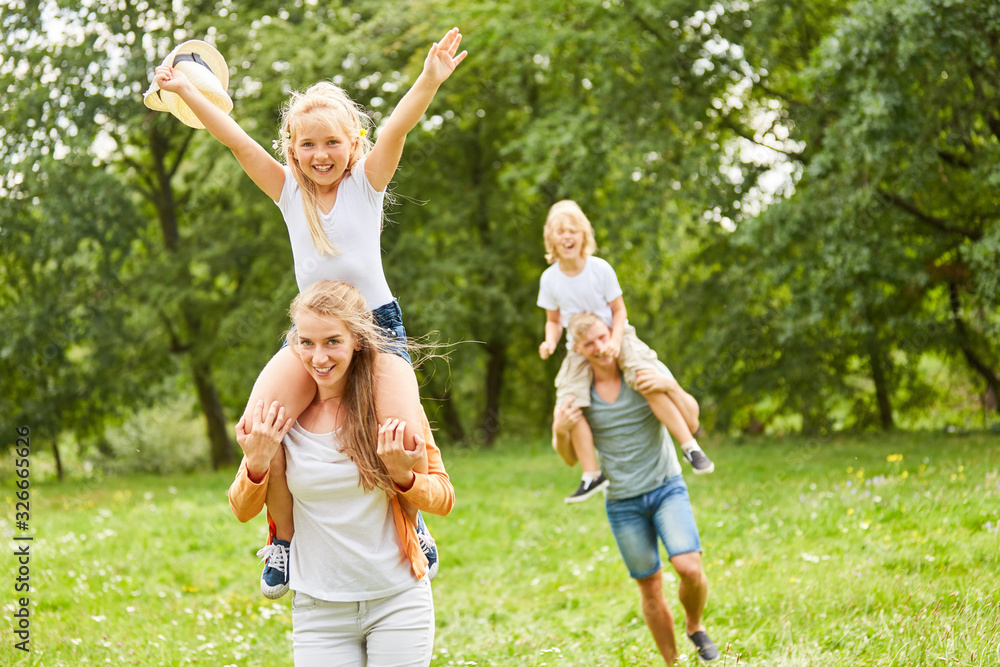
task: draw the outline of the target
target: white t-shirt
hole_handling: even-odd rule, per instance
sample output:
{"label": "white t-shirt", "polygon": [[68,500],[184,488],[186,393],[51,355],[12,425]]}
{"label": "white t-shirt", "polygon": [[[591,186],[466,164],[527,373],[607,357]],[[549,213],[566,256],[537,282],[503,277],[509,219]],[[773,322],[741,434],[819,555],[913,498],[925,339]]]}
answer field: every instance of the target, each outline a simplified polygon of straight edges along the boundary
{"label": "white t-shirt", "polygon": [[[609,263],[598,257],[588,256],[583,271],[574,276],[568,276],[561,271],[557,262],[544,271],[541,277],[537,305],[547,310],[559,310],[563,327],[566,328],[572,315],[582,312],[591,312],[601,318],[610,329],[613,325],[610,303],[623,294],[615,272]],[[567,344],[572,345],[572,336],[567,328]]]}
{"label": "white t-shirt", "polygon": [[341,280],[357,288],[364,297],[369,308],[373,310],[392,301],[393,297],[383,271],[380,242],[383,205],[385,192],[376,191],[367,178],[362,158],[340,182],[334,207],[328,214],[319,213],[321,223],[331,241],[343,253],[335,257],[321,254],[313,244],[305,214],[301,189],[288,166],[284,166],[285,179],[278,203],[290,235],[296,280],[300,293],[319,280]]}
{"label": "white t-shirt", "polygon": [[290,588],[321,600],[336,602],[356,602],[395,595],[418,583],[411,571],[411,565],[402,548],[393,518],[391,504],[386,493],[379,488],[365,493],[360,485],[357,467],[339,448],[335,433],[312,434],[296,423],[286,436],[286,479],[293,498],[293,514],[295,530],[290,549]]}

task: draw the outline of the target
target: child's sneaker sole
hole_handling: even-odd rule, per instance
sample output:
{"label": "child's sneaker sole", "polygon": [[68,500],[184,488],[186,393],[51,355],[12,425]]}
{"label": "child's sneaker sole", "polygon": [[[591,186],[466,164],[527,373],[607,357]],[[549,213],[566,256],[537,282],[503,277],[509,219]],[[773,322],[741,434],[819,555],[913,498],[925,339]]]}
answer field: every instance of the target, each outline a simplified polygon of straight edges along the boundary
{"label": "child's sneaker sole", "polygon": [[610,482],[602,472],[598,479],[588,486],[586,482],[582,481],[579,487],[575,493],[563,499],[566,504],[573,504],[586,501],[594,495],[608,487]]}

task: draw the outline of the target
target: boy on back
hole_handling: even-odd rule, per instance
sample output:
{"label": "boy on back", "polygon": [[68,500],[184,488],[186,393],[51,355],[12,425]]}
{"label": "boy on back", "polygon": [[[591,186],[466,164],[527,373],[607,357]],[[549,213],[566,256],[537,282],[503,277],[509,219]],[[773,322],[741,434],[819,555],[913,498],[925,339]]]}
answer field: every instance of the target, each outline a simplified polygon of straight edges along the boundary
{"label": "boy on back", "polygon": [[[552,265],[542,273],[537,304],[546,310],[545,339],[539,348],[541,358],[546,359],[553,354],[569,319],[574,314],[588,311],[597,314],[611,330],[611,342],[606,353],[616,358],[627,384],[645,397],[654,413],[667,427],[670,433],[681,445],[685,458],[693,467],[695,474],[709,474],[715,466],[699,446],[670,393],[652,390],[647,374],[656,372],[657,355],[637,337],[634,329],[628,322],[621,289],[614,269],[605,261],[592,255],[596,248],[592,226],[578,205],[569,199],[553,204],[548,214],[544,229],[547,261]],[[586,358],[574,351],[570,334],[567,329],[567,354],[556,377],[557,408],[566,401],[577,407],[589,407],[591,400],[592,372]],[[573,447],[583,470],[582,480],[577,491],[564,500],[568,503],[582,502],[607,487],[608,481],[599,468],[590,429],[585,420],[578,420],[572,433]]]}

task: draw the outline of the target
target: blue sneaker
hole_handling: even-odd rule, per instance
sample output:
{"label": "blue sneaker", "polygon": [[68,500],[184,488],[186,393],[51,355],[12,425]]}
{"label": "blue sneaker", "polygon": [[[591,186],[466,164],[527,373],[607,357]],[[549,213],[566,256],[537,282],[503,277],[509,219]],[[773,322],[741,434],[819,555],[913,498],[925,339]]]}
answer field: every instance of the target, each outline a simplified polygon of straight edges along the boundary
{"label": "blue sneaker", "polygon": [[439,561],[438,550],[436,546],[436,542],[429,532],[419,510],[417,514],[416,534],[422,550],[428,560],[428,580],[433,580],[437,575],[439,568]]}
{"label": "blue sneaker", "polygon": [[261,576],[260,583],[261,590],[264,596],[269,599],[277,599],[285,595],[289,589],[289,578],[288,569],[290,543],[284,540],[274,539],[271,544],[267,545],[257,552],[257,556],[262,558],[262,562],[267,562]]}

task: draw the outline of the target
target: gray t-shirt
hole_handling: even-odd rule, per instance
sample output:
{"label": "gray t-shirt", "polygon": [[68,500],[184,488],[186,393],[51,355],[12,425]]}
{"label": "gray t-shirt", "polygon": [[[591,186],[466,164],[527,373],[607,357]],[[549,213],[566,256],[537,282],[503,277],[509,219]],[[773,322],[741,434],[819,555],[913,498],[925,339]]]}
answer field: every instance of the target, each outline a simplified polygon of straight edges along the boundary
{"label": "gray t-shirt", "polygon": [[[607,499],[618,500],[639,496],[658,488],[669,478],[682,474],[674,446],[666,427],[661,424],[643,396],[632,389],[622,379],[619,397],[612,403],[605,402],[591,385],[591,406],[582,410],[592,430],[596,449],[600,456],[602,470],[610,482],[607,492]],[[670,374],[664,365],[660,370]]]}

